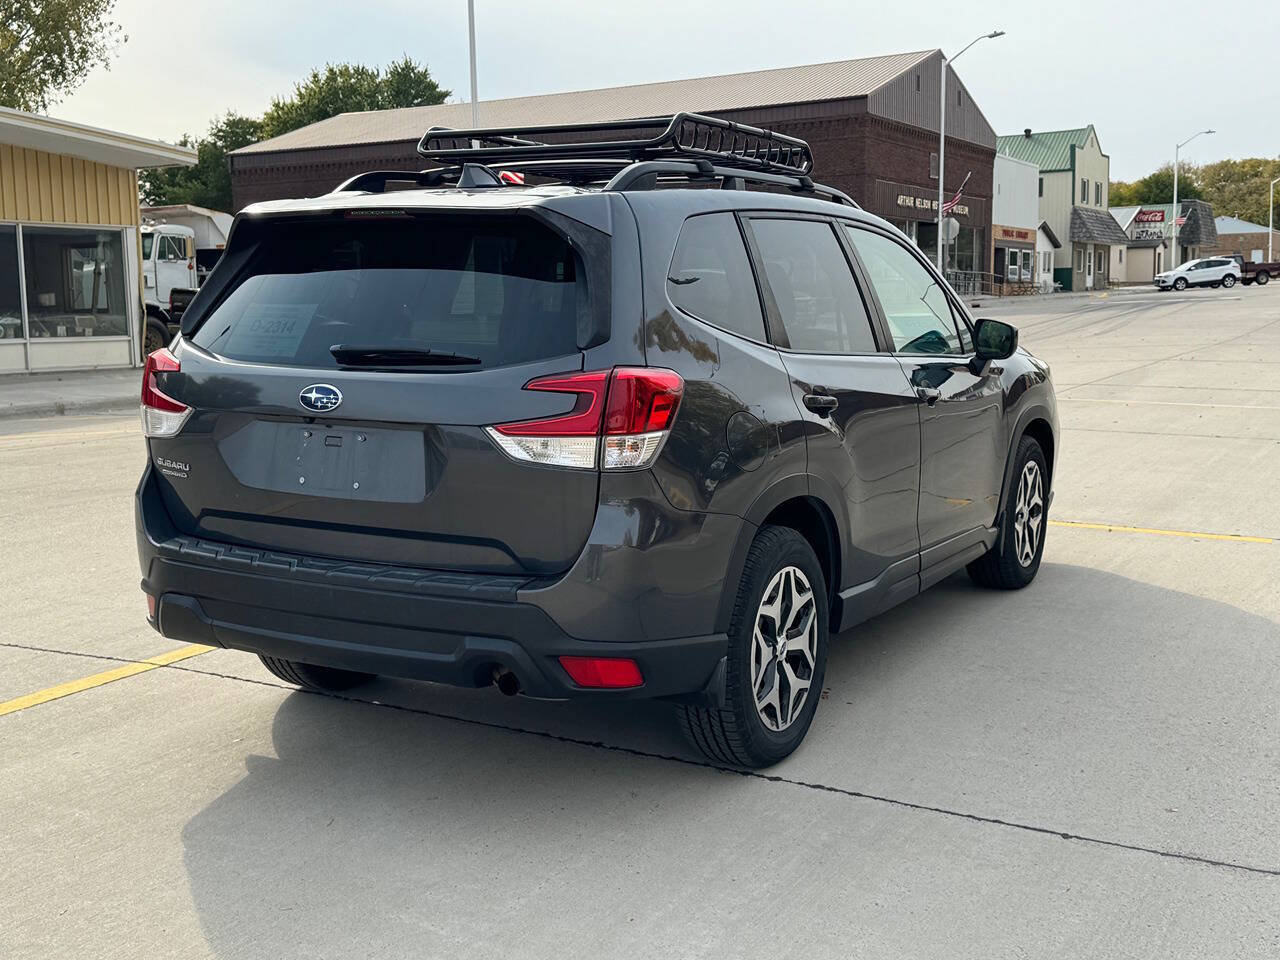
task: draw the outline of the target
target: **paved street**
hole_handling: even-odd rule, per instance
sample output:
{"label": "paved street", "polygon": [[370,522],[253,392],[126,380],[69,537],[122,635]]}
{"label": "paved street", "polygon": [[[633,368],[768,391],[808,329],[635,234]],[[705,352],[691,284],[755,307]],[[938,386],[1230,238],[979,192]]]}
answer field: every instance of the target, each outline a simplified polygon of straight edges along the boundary
{"label": "paved street", "polygon": [[[104,415],[0,422],[0,958],[504,957],[1275,958],[1280,947],[1280,284],[1269,287],[1014,301],[980,311],[1020,324],[1023,343],[1052,364],[1064,427],[1044,568],[1025,592],[981,592],[961,576],[836,640],[826,694],[808,741],[793,758],[757,776],[716,770],[694,756],[661,703],[612,710],[383,680],[338,698],[292,691],[245,654],[217,649],[161,665],[139,663],[181,647],[147,628],[135,553],[131,495],[144,458],[135,416]],[[23,707],[20,698],[120,668],[132,675]]]}

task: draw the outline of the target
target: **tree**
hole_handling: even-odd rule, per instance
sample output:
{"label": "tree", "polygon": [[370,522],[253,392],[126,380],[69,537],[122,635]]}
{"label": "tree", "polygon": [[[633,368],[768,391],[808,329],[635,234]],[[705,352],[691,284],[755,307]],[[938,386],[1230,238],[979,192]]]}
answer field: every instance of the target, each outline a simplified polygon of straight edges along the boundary
{"label": "tree", "polygon": [[110,20],[116,0],[5,0],[0,6],[0,105],[31,112],[44,112],[81,84],[94,66],[109,67],[112,56],[127,39],[120,26]]}
{"label": "tree", "polygon": [[[1213,204],[1215,215],[1234,216],[1264,226],[1268,223],[1268,187],[1271,180],[1280,176],[1280,157],[1234,160],[1228,159],[1204,165],[1200,170],[1204,191],[1204,199]],[[1277,201],[1277,219],[1280,219],[1280,197]]]}
{"label": "tree", "polygon": [[274,98],[262,121],[262,137],[271,138],[342,113],[416,106],[443,103],[450,94],[433,80],[426,65],[421,65],[406,56],[383,69],[357,64],[326,64],[323,70],[313,69],[306,79],[296,85],[292,95],[286,98]]}
{"label": "tree", "polygon": [[231,211],[233,207],[228,153],[261,139],[262,121],[229,112],[221,118],[214,121],[205,137],[197,139],[185,135],[179,143],[197,150],[197,163],[192,167],[176,167],[139,171],[139,190],[144,202],[150,205],[191,204],[222,211]]}
{"label": "tree", "polygon": [[[1110,205],[1115,206],[1155,204],[1169,204],[1173,202],[1173,169],[1171,164],[1166,164],[1152,173],[1134,182],[1114,182],[1109,191]],[[1203,199],[1199,168],[1192,164],[1179,164],[1178,199]]]}

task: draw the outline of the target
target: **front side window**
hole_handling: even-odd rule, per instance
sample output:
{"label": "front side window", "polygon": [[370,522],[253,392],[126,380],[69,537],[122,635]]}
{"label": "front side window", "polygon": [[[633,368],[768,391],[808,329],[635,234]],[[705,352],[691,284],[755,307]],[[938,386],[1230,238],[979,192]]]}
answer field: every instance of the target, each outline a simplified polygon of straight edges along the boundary
{"label": "front side window", "polygon": [[80,337],[121,336],[128,334],[127,303],[130,286],[126,279],[121,231],[109,230],[23,227],[23,256],[30,337]]}
{"label": "front side window", "polygon": [[340,344],[452,354],[478,361],[457,367],[461,370],[489,368],[571,355],[577,352],[577,315],[587,296],[581,263],[566,240],[541,225],[522,218],[406,218],[402,220],[267,223],[262,226],[260,250],[234,289],[191,336],[197,346],[228,359],[292,366],[336,368],[330,347]]}
{"label": "front side window", "polygon": [[151,260],[154,247],[155,235],[151,233],[143,233],[141,237],[141,254],[142,260],[147,261]]}
{"label": "front side window", "polygon": [[849,236],[866,270],[888,324],[896,352],[920,354],[961,353],[963,345],[949,300],[928,269],[908,250],[884,235],[860,228],[846,227]]}
{"label": "front side window", "polygon": [[681,311],[697,319],[756,341],[766,341],[763,317],[753,273],[737,221],[732,213],[717,213],[689,218],[682,229],[668,273],[667,288],[669,299]]}
{"label": "front side window", "polygon": [[752,227],[767,280],[791,349],[800,352],[823,354],[858,354],[875,352],[876,348],[869,315],[842,248],[831,224],[821,221],[774,219],[752,220]]}

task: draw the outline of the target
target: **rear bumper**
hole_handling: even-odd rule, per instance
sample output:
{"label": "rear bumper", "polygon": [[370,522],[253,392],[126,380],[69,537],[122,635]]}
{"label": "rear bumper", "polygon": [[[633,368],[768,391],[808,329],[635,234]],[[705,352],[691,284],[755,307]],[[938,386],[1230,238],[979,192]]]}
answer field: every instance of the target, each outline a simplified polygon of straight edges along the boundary
{"label": "rear bumper", "polygon": [[[566,632],[542,607],[521,597],[544,596],[560,582],[521,577],[462,574],[326,560],[211,542],[175,531],[148,471],[137,490],[137,531],[144,592],[157,598],[155,626],[166,637],[349,670],[470,687],[489,685],[496,666],[516,674],[523,694],[548,699],[590,698],[607,699],[675,697],[718,703],[727,641],[723,633],[644,640],[577,639]],[[557,660],[561,655],[627,657],[636,660],[645,682],[639,688],[599,690],[575,686]],[[603,636],[625,635],[630,610],[621,610],[618,631]]]}

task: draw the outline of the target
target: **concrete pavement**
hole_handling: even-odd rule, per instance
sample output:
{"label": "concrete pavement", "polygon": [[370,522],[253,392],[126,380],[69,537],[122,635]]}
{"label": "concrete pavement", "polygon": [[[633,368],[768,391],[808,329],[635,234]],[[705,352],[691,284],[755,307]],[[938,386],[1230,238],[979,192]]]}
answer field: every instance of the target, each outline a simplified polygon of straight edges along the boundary
{"label": "concrete pavement", "polygon": [[22,374],[0,376],[0,418],[24,418],[87,413],[122,412],[138,406],[141,383],[141,369],[116,369],[28,375]]}
{"label": "concrete pavement", "polygon": [[[626,708],[547,703],[385,680],[338,698],[291,692],[248,655],[218,650],[0,716],[0,957],[749,957],[1273,957],[1280,953],[1280,589],[1280,503],[1273,491],[1280,460],[1280,287],[1117,301],[990,308],[1020,324],[1024,343],[1052,363],[1064,429],[1045,564],[1034,586],[1014,594],[977,591],[961,576],[838,639],[832,650],[824,702],[802,751],[761,776],[717,771],[694,757],[661,703]],[[145,455],[132,417],[67,418],[0,425],[0,540],[7,563],[0,603],[0,703],[175,649],[143,624],[129,497]]]}

